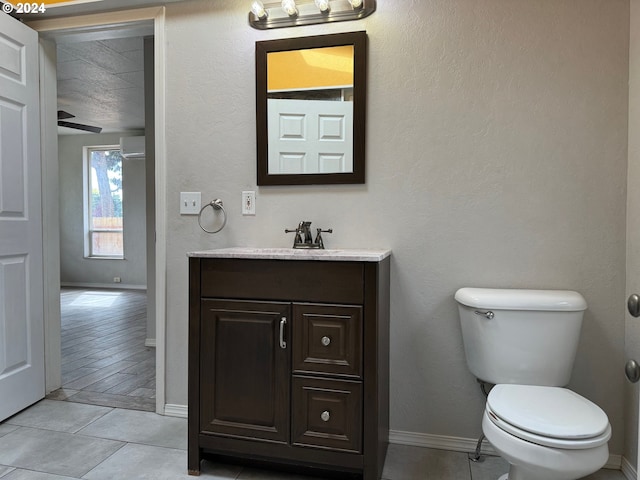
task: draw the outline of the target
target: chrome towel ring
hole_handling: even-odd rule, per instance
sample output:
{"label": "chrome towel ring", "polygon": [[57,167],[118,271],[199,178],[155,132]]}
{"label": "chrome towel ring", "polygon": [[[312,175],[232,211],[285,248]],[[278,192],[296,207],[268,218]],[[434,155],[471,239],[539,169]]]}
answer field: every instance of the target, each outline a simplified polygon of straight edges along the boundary
{"label": "chrome towel ring", "polygon": [[[198,223],[200,227],[204,232],[212,234],[218,232],[222,230],[226,224],[227,220],[227,215],[225,210],[223,206],[223,203],[221,199],[215,199],[208,203],[203,206],[200,211],[198,215]],[[222,224],[218,229],[214,230],[208,230],[203,227],[201,223],[201,216],[204,210],[211,205],[213,210],[221,210],[223,215],[223,219]]]}

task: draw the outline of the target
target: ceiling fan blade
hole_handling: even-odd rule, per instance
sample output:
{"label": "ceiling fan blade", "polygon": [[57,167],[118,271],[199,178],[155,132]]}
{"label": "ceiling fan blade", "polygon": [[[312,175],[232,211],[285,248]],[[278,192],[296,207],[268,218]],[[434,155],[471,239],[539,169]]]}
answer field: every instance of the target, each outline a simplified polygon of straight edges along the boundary
{"label": "ceiling fan blade", "polygon": [[57,113],[57,119],[59,120],[63,120],[71,118],[74,118],[75,116],[67,112],[62,110],[58,110]]}
{"label": "ceiling fan blade", "polygon": [[93,133],[100,133],[102,130],[102,128],[93,126],[75,123],[63,121],[58,121],[59,126],[71,128],[86,131]]}

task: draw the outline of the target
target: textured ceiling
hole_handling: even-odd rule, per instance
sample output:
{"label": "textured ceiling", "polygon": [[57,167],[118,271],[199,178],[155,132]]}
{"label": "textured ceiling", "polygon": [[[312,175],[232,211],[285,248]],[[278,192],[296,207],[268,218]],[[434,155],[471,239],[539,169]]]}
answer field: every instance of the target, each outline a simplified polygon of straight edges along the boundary
{"label": "textured ceiling", "polygon": [[[143,37],[134,37],[59,44],[57,48],[58,59],[57,64],[58,108],[76,116],[68,121],[102,127],[104,132],[117,132],[144,128],[144,82],[143,59]],[[83,133],[61,127],[61,133]]]}
{"label": "textured ceiling", "polygon": [[[49,34],[58,43],[57,52],[58,108],[76,116],[66,121],[101,127],[104,133],[144,129],[144,108],[143,37],[136,27],[106,26],[102,29],[82,30]],[[37,19],[70,16],[166,4],[182,0],[96,0],[47,9],[46,13],[37,15]],[[88,133],[59,126],[57,131],[61,134]],[[24,15],[23,21],[34,20],[34,16]]]}

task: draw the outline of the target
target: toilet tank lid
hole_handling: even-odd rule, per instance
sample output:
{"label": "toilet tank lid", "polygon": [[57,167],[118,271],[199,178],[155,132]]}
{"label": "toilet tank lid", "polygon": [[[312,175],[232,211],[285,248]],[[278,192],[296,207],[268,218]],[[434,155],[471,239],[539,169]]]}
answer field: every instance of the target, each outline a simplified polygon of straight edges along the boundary
{"label": "toilet tank lid", "polygon": [[473,288],[466,287],[458,290],[455,294],[456,301],[464,305],[475,308],[503,310],[526,310],[549,311],[581,311],[586,310],[587,306],[585,299],[578,292],[562,290],[539,290],[517,289]]}

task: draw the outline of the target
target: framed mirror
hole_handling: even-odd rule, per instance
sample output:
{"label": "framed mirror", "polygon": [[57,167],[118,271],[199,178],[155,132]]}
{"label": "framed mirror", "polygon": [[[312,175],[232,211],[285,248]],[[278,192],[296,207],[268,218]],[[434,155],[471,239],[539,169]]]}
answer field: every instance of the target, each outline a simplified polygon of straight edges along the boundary
{"label": "framed mirror", "polygon": [[365,182],[366,53],[367,45],[366,31],[256,42],[257,181],[258,185],[355,184]]}

